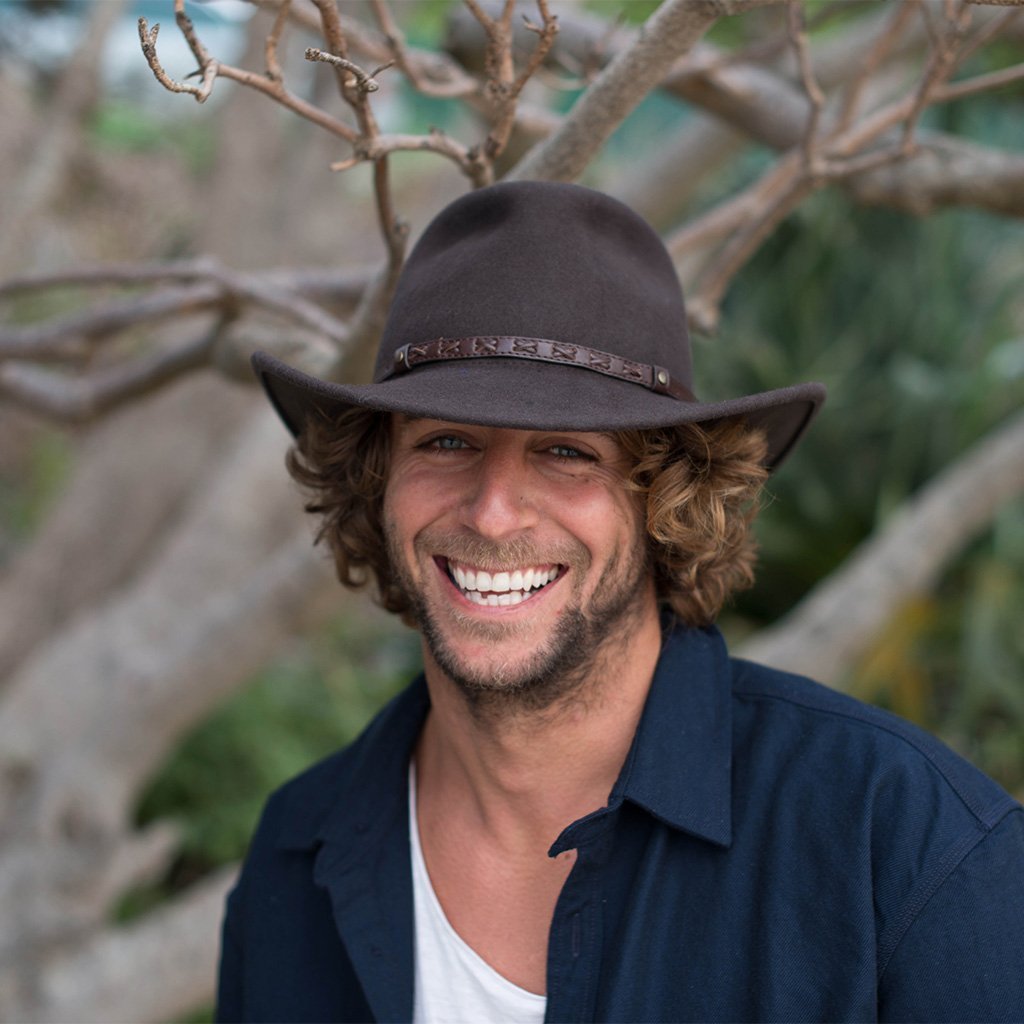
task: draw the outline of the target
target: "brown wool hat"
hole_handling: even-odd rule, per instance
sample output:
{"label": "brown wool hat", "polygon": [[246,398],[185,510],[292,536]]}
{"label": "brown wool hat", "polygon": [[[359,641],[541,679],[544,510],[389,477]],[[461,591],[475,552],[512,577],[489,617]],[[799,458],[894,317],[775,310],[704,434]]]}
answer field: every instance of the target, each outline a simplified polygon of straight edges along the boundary
{"label": "brown wool hat", "polygon": [[311,377],[260,351],[252,357],[256,373],[289,431],[298,436],[310,414],[333,416],[351,406],[459,422],[532,430],[604,431],[669,426],[739,416],[767,433],[769,468],[775,468],[794,446],[826,397],[822,384],[808,383],[718,402],[700,402],[692,393],[691,353],[681,288],[669,256],[656,232],[627,206],[601,193],[575,185],[541,182],[500,183],[462,196],[438,214],[412,251],[399,280],[381,343],[372,384],[346,385]]}

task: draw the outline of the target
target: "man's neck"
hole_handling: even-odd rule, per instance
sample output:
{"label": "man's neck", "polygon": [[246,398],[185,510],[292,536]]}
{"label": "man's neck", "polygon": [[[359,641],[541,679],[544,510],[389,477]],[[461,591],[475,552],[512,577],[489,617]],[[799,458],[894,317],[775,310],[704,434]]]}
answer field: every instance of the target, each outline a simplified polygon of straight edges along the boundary
{"label": "man's neck", "polygon": [[564,827],[581,816],[604,805],[629,750],[647,696],[660,651],[660,628],[656,614],[643,616],[625,638],[594,660],[594,674],[583,688],[561,704],[545,709],[480,716],[426,651],[425,667],[432,705],[416,754],[418,781],[446,806],[470,817],[463,824],[483,831],[510,850],[520,846],[535,849],[538,842],[549,845]]}

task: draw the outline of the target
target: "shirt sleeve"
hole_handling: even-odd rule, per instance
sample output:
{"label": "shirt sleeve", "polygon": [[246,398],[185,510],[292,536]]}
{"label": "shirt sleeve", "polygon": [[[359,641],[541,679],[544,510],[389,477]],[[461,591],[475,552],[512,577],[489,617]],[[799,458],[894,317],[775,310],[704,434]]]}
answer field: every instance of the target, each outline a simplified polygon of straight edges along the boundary
{"label": "shirt sleeve", "polygon": [[879,982],[879,1019],[883,1021],[974,1022],[1024,1022],[1024,810],[1017,807],[975,845],[930,898],[900,940]]}
{"label": "shirt sleeve", "polygon": [[239,935],[238,915],[239,889],[237,884],[228,897],[222,933],[215,1020],[219,1024],[228,1024],[232,1022],[240,1022],[244,1019],[243,994],[242,946]]}

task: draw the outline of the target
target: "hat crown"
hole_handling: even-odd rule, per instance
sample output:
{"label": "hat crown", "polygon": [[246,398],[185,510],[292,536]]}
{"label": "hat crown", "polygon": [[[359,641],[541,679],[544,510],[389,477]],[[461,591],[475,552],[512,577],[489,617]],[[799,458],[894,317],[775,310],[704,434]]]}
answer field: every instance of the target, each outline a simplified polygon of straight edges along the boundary
{"label": "hat crown", "polygon": [[619,201],[581,186],[543,182],[504,183],[471,192],[452,203],[431,222],[412,251],[398,283],[378,355],[374,380],[383,381],[394,368],[395,355],[404,345],[416,345],[440,339],[503,336],[535,338],[591,348],[666,369],[674,380],[692,389],[690,348],[682,290],[669,256],[656,232],[640,217]]}

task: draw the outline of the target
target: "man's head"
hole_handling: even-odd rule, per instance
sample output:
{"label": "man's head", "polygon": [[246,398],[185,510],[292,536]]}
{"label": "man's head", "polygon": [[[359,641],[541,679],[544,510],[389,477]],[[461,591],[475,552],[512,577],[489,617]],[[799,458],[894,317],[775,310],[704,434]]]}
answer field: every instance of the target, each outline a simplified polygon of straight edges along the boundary
{"label": "man's head", "polygon": [[[648,616],[659,600],[690,625],[710,622],[729,593],[751,579],[749,520],[759,486],[797,441],[825,396],[821,385],[807,384],[706,404],[694,397],[683,297],[671,260],[655,232],[629,209],[606,196],[577,186],[528,182],[498,185],[466,195],[440,213],[420,238],[399,280],[371,385],[344,385],[312,378],[262,353],[253,362],[275,407],[300,442],[290,461],[293,474],[314,493],[309,508],[324,515],[322,533],[334,551],[341,579],[352,586],[374,577],[384,606],[418,623],[447,672],[475,685],[444,639],[459,630],[463,648],[475,638],[490,678],[525,668],[524,658],[500,661],[515,645],[515,628],[490,623],[482,603],[516,601],[507,621],[527,621],[545,605],[555,609],[551,631],[541,627],[534,676],[569,675],[580,650],[624,629],[642,604]],[[488,487],[514,528],[497,531],[474,513]],[[604,510],[580,519],[584,495],[603,500]],[[534,584],[505,589],[516,571],[533,570]],[[458,598],[446,611],[441,596]]]}
{"label": "man's head", "polygon": [[645,431],[600,432],[524,431],[424,419],[352,409],[332,423],[312,423],[288,458],[290,471],[312,497],[306,509],[322,516],[320,535],[332,548],[340,581],[351,587],[374,581],[381,603],[421,631],[433,660],[476,704],[545,708],[576,691],[605,650],[623,646],[631,631],[656,615],[659,603],[689,625],[707,625],[728,595],[752,580],[753,544],[748,528],[765,471],[763,437],[736,421]]}

